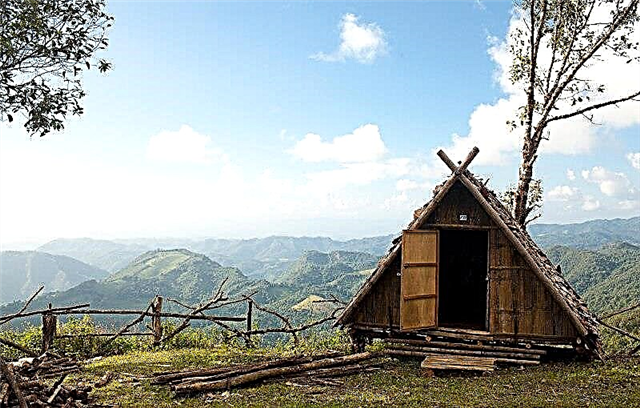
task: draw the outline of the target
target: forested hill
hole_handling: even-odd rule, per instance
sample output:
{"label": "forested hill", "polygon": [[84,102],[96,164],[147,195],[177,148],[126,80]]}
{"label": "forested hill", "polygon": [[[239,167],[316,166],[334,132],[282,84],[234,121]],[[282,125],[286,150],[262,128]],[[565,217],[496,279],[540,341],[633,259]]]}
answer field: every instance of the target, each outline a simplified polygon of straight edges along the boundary
{"label": "forested hill", "polygon": [[41,285],[45,285],[46,291],[60,291],[68,289],[90,279],[101,279],[106,277],[109,273],[96,267],[66,256],[45,253],[33,251],[5,251],[0,253],[0,304],[25,299]]}
{"label": "forested hill", "polygon": [[594,250],[577,249],[561,246],[552,248],[546,252],[554,263],[560,264],[563,274],[582,296],[593,311],[599,313],[616,310],[640,301],[640,247],[626,243],[611,243]]}
{"label": "forested hill", "polygon": [[[281,283],[272,283],[262,279],[254,279],[246,276],[237,268],[223,266],[206,256],[183,249],[149,251],[136,258],[127,266],[102,281],[90,280],[64,291],[39,296],[33,304],[35,308],[51,303],[58,305],[90,303],[93,308],[111,308],[144,309],[157,293],[190,304],[199,303],[211,297],[225,279],[224,292],[231,297],[243,294],[255,293],[254,299],[261,304],[285,311],[312,295],[328,296],[334,295],[347,300],[369,273],[360,271],[374,267],[378,257],[363,253],[341,251],[327,254],[316,252],[306,252],[287,273],[287,278]],[[224,313],[244,313],[246,305],[238,304]],[[10,304],[0,309],[0,315],[19,308],[18,304]],[[179,309],[175,304],[167,303],[166,309]]]}

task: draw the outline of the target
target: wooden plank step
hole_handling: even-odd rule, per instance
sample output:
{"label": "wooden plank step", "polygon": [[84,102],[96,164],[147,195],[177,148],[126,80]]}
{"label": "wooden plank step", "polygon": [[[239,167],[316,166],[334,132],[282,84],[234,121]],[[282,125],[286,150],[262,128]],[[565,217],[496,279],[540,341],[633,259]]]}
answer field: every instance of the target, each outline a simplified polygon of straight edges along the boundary
{"label": "wooden plank step", "polygon": [[433,370],[460,370],[483,371],[493,371],[495,367],[496,359],[489,357],[485,357],[463,356],[457,355],[427,354],[421,365],[422,368]]}
{"label": "wooden plank step", "polygon": [[540,349],[523,347],[504,346],[487,344],[476,344],[440,341],[434,340],[430,341],[415,339],[388,338],[384,340],[387,343],[406,344],[418,346],[431,347],[437,347],[451,349],[465,349],[491,351],[515,352],[518,353],[531,354],[546,355],[548,351]]}

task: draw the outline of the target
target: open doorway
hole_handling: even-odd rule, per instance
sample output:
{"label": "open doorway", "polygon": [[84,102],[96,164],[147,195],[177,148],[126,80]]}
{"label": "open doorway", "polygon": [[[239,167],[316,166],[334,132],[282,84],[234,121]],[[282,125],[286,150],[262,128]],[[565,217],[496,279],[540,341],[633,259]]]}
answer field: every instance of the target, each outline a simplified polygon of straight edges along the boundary
{"label": "open doorway", "polygon": [[438,325],[442,327],[450,327],[480,330],[487,330],[487,279],[488,233],[484,231],[441,230],[440,235],[438,313]]}

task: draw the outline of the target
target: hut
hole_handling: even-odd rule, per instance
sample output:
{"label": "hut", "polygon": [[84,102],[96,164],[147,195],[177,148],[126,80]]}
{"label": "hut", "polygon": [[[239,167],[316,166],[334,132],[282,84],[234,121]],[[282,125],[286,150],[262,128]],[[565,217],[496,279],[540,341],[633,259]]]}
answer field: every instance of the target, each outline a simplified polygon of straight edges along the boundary
{"label": "hut", "polygon": [[466,168],[480,151],[475,147],[461,164],[455,165],[442,150],[437,153],[452,172],[451,176],[434,190],[433,199],[414,212],[414,219],[392,244],[390,249],[338,318],[336,324],[347,328],[356,349],[363,348],[366,341],[379,337],[388,343],[392,354],[427,357],[422,365],[428,368],[494,367],[498,363],[537,364],[547,358],[581,355],[591,357],[600,355],[601,347],[595,316],[588,310],[585,303],[524,229],[519,226],[494,193]]}

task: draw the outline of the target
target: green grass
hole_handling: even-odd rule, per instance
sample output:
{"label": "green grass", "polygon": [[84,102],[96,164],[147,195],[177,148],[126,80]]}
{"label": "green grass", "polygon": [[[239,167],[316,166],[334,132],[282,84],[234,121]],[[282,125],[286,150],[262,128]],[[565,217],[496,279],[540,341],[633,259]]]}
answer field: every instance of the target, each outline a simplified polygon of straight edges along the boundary
{"label": "green grass", "polygon": [[192,368],[214,367],[225,364],[249,362],[278,356],[276,351],[263,349],[245,350],[235,347],[222,347],[214,349],[188,349],[153,352],[135,352],[101,359],[88,365],[84,372],[69,381],[80,380],[91,383],[108,372],[116,373],[116,379],[107,386],[94,391],[93,395],[102,403],[117,403],[122,406],[147,407],[256,406],[343,406],[350,407],[373,406],[472,406],[483,407],[528,406],[570,407],[577,406],[640,406],[640,358],[612,360],[605,362],[551,364],[520,370],[515,368],[503,369],[487,375],[461,374],[423,377],[417,360],[393,360],[386,364],[384,370],[343,378],[344,386],[337,387],[296,384],[293,380],[232,390],[226,393],[208,393],[188,398],[174,398],[168,387],[151,385],[149,379],[138,379],[156,372]]}

